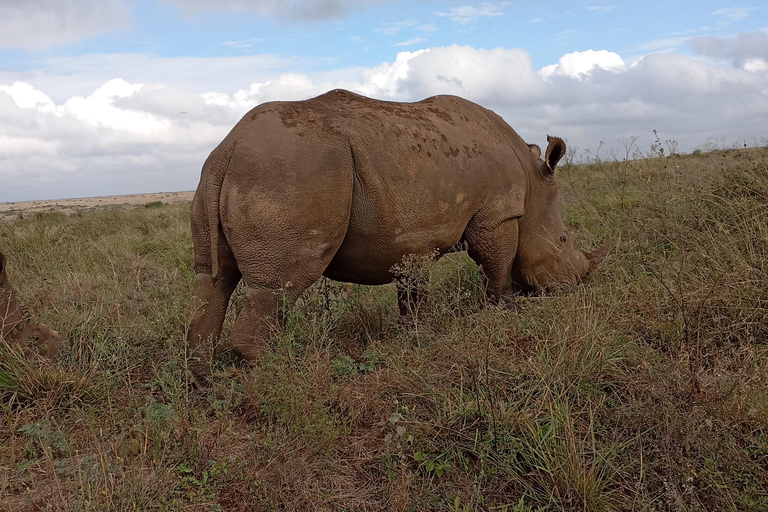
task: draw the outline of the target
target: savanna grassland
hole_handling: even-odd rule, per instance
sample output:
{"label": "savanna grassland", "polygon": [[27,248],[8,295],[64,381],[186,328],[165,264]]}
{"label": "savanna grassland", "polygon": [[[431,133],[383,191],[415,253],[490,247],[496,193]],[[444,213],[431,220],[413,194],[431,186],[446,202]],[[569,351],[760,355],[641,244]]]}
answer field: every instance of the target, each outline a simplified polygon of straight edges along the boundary
{"label": "savanna grassland", "polygon": [[428,282],[429,297],[412,321],[398,321],[395,286],[367,287],[321,281],[288,310],[286,330],[275,333],[262,361],[253,369],[225,355],[219,359],[211,392],[194,391],[186,367],[185,331],[191,318],[192,256],[188,205],[162,205],[74,214],[40,213],[0,223],[0,240],[14,282],[27,309],[69,338],[57,360],[28,362],[12,347],[0,345],[0,508],[7,511],[44,510],[101,511],[375,510],[638,511],[766,511],[768,500],[768,149],[753,148],[701,154],[562,166],[558,176],[566,224],[578,230],[583,249],[610,237],[614,250],[587,282],[568,292],[518,297],[514,311],[493,306],[483,299],[480,270],[461,252],[434,262],[421,258],[402,265],[410,279]]}

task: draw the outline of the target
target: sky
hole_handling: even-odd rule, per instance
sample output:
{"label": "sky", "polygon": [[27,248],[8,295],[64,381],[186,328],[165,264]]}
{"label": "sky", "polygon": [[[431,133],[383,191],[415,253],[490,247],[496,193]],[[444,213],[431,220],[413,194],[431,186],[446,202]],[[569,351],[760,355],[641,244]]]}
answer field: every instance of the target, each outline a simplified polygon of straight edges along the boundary
{"label": "sky", "polygon": [[387,0],[0,0],[0,202],[187,190],[195,190],[205,158],[247,111],[266,101],[306,99],[339,87],[389,101],[416,101],[437,94],[455,94],[498,112],[527,142],[545,145],[547,134],[563,137],[578,158],[624,158],[631,143],[633,152],[648,153],[657,135],[667,151],[676,144],[678,152],[768,143],[768,5],[760,1],[673,1],[665,2],[522,0],[513,1]]}

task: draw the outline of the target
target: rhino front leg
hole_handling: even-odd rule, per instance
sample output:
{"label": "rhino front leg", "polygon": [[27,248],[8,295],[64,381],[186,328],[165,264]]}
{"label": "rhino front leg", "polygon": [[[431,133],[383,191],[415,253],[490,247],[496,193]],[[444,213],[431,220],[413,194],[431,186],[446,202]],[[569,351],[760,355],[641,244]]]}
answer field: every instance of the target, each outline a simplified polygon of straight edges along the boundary
{"label": "rhino front leg", "polygon": [[465,239],[468,245],[468,254],[476,263],[482,267],[486,280],[486,293],[489,298],[496,303],[500,302],[511,303],[512,299],[512,269],[517,250],[519,229],[517,219],[507,219],[494,228],[486,228],[479,222],[470,224],[465,232]]}
{"label": "rhino front leg", "polygon": [[419,285],[405,280],[397,280],[396,282],[399,312],[401,317],[418,316],[419,312],[425,301],[425,294],[424,290],[420,289]]}
{"label": "rhino front leg", "polygon": [[211,374],[211,362],[214,346],[220,335],[230,297],[239,281],[239,276],[222,279],[214,287],[211,275],[207,273],[198,273],[195,278],[194,289],[194,313],[187,336],[190,352],[188,365],[198,387],[209,387]]}

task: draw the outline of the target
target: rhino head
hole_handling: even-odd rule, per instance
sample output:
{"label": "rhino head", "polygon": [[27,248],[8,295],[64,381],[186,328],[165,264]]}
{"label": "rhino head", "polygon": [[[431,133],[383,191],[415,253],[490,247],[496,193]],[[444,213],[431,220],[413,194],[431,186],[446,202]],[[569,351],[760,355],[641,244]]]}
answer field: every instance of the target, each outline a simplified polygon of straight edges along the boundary
{"label": "rhino head", "polygon": [[51,357],[55,355],[64,338],[56,331],[44,324],[34,322],[25,314],[18,301],[16,293],[11,284],[6,271],[6,257],[0,252],[0,337],[8,343],[25,348],[29,347],[41,355]]}
{"label": "rhino head", "polygon": [[540,147],[533,145],[529,145],[535,163],[532,170],[528,171],[528,191],[525,207],[525,215],[520,219],[518,251],[514,262],[512,280],[517,288],[525,290],[555,289],[572,286],[589,274],[605,257],[610,248],[608,243],[594,252],[583,252],[575,248],[575,234],[567,229],[562,219],[558,204],[555,171],[556,165],[565,154],[566,148],[565,142],[560,138],[547,136],[548,146],[542,160]]}

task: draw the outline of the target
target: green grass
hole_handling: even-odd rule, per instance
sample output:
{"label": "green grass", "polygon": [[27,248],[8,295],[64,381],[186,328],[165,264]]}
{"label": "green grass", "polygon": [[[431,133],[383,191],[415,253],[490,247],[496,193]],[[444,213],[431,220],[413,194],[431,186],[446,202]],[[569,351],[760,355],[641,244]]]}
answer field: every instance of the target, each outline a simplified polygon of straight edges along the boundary
{"label": "green grass", "polygon": [[[587,282],[566,293],[518,297],[514,312],[491,305],[482,296],[480,270],[461,252],[435,263],[421,258],[405,262],[402,269],[418,283],[430,274],[428,297],[414,322],[399,321],[394,286],[366,287],[321,280],[291,308],[285,332],[275,334],[259,365],[252,368],[226,357],[217,362],[213,389],[206,395],[191,390],[184,356],[193,276],[188,207],[151,203],[133,210],[111,210],[71,215],[41,213],[0,223],[0,235],[12,278],[26,307],[69,338],[58,360],[30,363],[10,347],[0,345],[0,507],[4,510],[324,510],[689,511],[764,511],[768,502],[768,150],[748,150],[562,167],[558,176],[566,224],[578,230],[583,249],[612,238],[614,249]],[[245,299],[238,289],[233,300],[235,311]],[[235,315],[231,311],[224,326],[227,335]]]}

